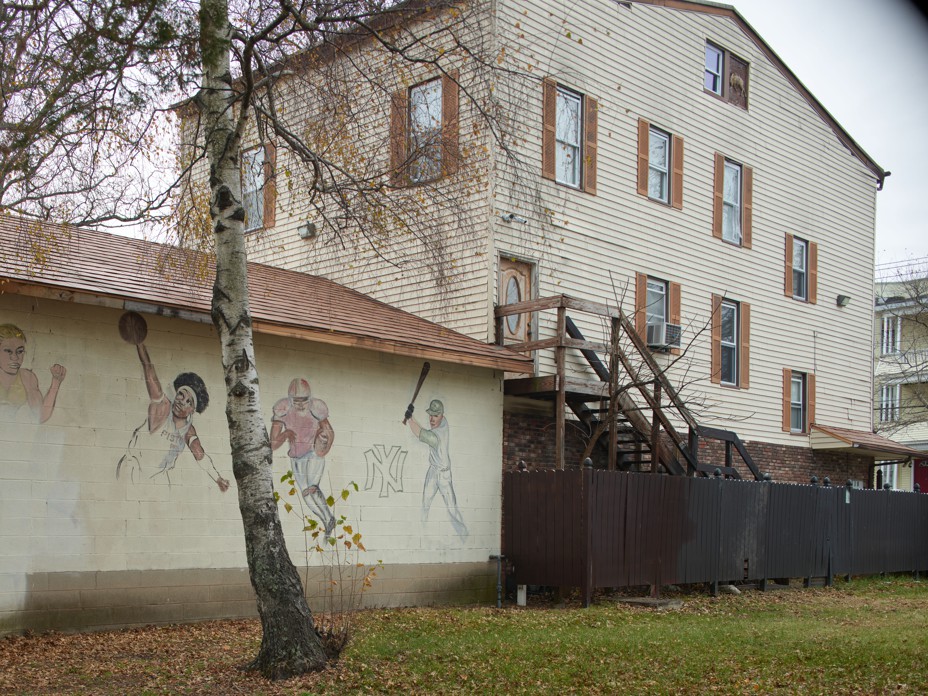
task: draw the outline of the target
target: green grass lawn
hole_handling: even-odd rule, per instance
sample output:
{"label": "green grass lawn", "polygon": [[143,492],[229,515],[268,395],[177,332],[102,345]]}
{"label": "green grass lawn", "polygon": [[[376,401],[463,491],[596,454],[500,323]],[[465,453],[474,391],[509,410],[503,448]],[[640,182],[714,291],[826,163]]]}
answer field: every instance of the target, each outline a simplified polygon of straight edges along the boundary
{"label": "green grass lawn", "polygon": [[337,665],[324,673],[272,684],[237,669],[256,649],[261,633],[256,621],[219,622],[98,634],[19,637],[0,641],[0,693],[197,693],[338,694],[355,692],[541,694],[698,693],[825,693],[829,694],[928,693],[928,582],[899,576],[838,582],[834,588],[776,590],[712,597],[702,593],[678,593],[683,609],[661,611],[625,605],[604,594],[588,610],[571,601],[560,607],[536,600],[527,607],[382,610],[360,612],[356,618],[353,640]]}

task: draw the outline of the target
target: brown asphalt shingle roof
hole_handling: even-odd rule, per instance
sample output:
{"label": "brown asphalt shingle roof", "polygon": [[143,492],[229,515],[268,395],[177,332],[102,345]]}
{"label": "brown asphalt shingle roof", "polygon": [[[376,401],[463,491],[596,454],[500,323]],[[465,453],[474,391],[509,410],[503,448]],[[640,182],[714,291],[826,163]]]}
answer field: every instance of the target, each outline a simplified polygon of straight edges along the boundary
{"label": "brown asphalt shingle roof", "polygon": [[[205,275],[183,270],[191,266],[189,255],[164,245],[88,229],[67,228],[0,215],[0,291],[43,296],[77,302],[100,302],[99,298],[109,298],[107,305],[137,308],[138,304],[209,315],[213,273],[212,264]],[[250,306],[256,331],[332,344],[352,346],[401,355],[516,372],[530,372],[533,364],[528,357],[501,347],[483,343],[325,279],[298,272],[249,263]],[[160,271],[158,261],[175,261],[178,270]]]}

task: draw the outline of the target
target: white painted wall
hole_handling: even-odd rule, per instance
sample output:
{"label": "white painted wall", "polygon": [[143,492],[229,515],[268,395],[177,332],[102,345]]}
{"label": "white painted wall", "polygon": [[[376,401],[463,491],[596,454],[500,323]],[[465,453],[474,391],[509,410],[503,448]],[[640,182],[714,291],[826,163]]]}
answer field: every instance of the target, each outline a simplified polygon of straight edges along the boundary
{"label": "white painted wall", "polygon": [[[155,473],[164,451],[160,442],[153,453],[156,464],[135,481],[116,477],[116,462],[125,454],[133,429],[144,422],[149,401],[135,347],[122,341],[117,330],[118,310],[7,295],[0,296],[0,322],[18,325],[27,335],[27,368],[36,372],[43,394],[50,382],[49,367],[56,362],[68,368],[53,415],[44,425],[34,423],[26,406],[0,426],[0,615],[21,609],[31,574],[42,573],[205,568],[244,568],[244,546],[224,413],[224,387],[214,332],[208,325],[148,315],[147,347],[165,390],[179,371],[200,373],[209,388],[211,403],[192,419],[204,448],[231,486],[225,494],[201,471],[187,448],[180,454],[168,480]],[[428,448],[400,423],[421,369],[421,361],[366,351],[258,335],[256,350],[268,427],[274,402],[285,396],[292,377],[306,377],[316,397],[327,402],[336,442],[327,457],[322,490],[336,496],[353,481],[361,488],[336,507],[361,534],[368,550],[359,560],[374,564],[429,564],[485,561],[500,544],[502,403],[499,373],[435,362],[416,403],[415,416],[427,425],[426,409],[431,399],[442,399],[450,427],[453,486],[470,535],[463,541],[455,534],[440,494],[434,501],[427,523],[421,523],[422,486],[428,467]],[[286,513],[280,508],[291,556],[299,566],[307,563],[300,518]],[[368,465],[381,448],[398,453],[405,466],[394,469],[394,487],[389,489]],[[285,446],[274,453],[275,482],[291,467]],[[286,488],[276,484],[286,500]]]}

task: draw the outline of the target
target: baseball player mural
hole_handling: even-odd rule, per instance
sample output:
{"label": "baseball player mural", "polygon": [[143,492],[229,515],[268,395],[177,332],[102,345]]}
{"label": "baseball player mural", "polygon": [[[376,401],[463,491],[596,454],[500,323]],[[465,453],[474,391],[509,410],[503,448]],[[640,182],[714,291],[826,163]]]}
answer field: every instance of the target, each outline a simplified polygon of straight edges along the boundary
{"label": "baseball player mural", "polygon": [[309,508],[322,523],[327,536],[331,534],[335,526],[335,519],[320,485],[325,466],[325,458],[334,443],[334,430],[328,419],[329,411],[325,402],[312,396],[310,386],[306,379],[296,378],[290,382],[287,398],[280,399],[273,407],[272,426],[270,435],[272,448],[276,450],[285,442],[289,442],[288,456],[291,460],[293,476]]}
{"label": "baseball player mural", "polygon": [[408,406],[403,422],[408,424],[413,434],[419,441],[429,446],[429,467],[425,478],[422,497],[421,518],[423,526],[426,524],[431,506],[436,494],[441,493],[453,527],[462,541],[467,539],[469,532],[458,508],[452,481],[451,464],[449,447],[450,441],[450,433],[448,421],[444,414],[444,403],[437,399],[433,399],[426,410],[429,418],[429,428],[423,428],[412,415],[413,403]]}

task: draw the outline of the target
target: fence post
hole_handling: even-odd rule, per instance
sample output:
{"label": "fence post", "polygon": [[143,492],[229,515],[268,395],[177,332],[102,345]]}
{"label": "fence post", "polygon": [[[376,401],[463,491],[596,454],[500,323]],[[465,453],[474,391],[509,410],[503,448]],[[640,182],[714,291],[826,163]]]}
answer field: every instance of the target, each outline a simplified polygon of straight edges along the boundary
{"label": "fence post", "polygon": [[594,561],[592,543],[592,486],[593,476],[592,461],[589,457],[583,461],[583,467],[581,471],[581,504],[583,545],[581,581],[583,585],[581,589],[583,607],[586,608],[590,606],[592,600],[593,586],[593,565]]}
{"label": "fence post", "polygon": [[715,559],[712,586],[712,596],[719,596],[719,568],[722,552],[722,483],[723,479],[721,470],[717,467],[713,474],[717,482],[717,543],[715,549]]}

